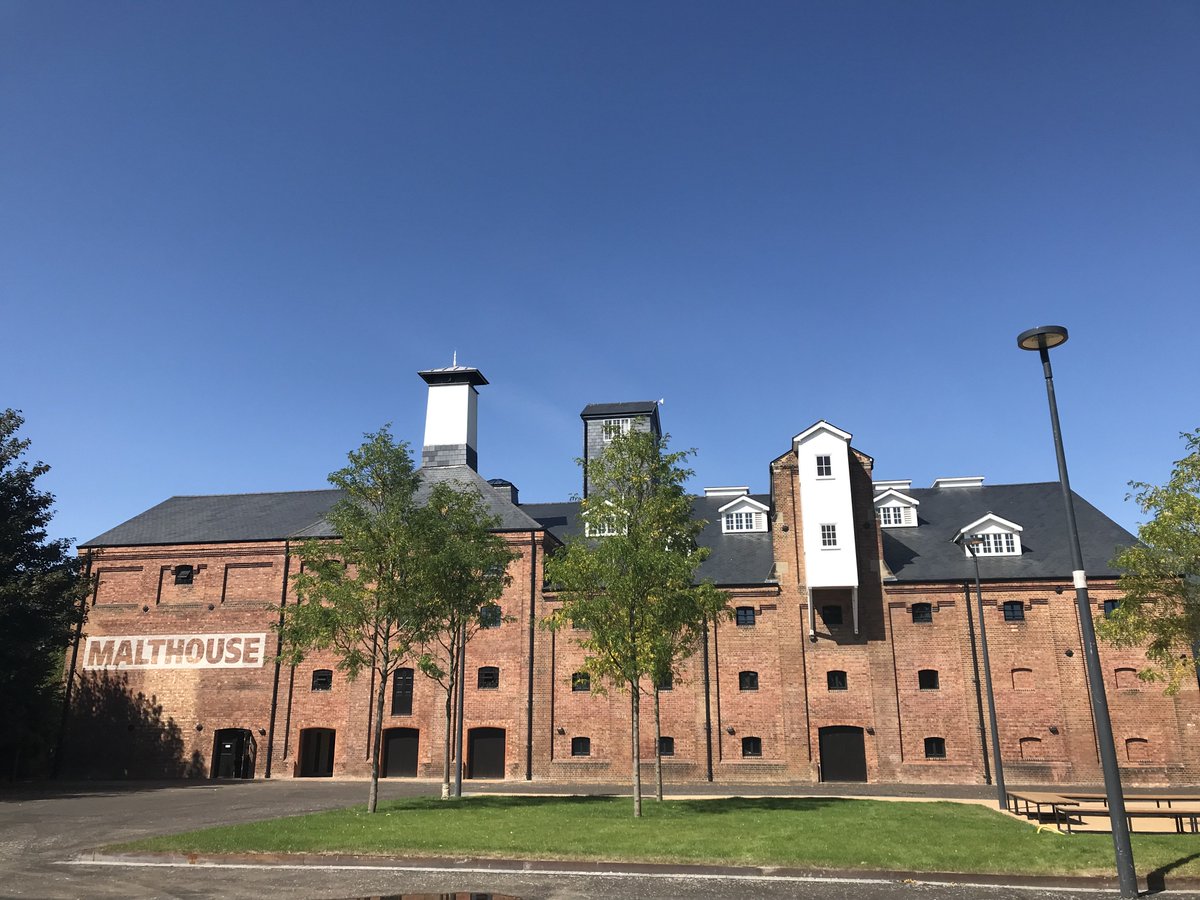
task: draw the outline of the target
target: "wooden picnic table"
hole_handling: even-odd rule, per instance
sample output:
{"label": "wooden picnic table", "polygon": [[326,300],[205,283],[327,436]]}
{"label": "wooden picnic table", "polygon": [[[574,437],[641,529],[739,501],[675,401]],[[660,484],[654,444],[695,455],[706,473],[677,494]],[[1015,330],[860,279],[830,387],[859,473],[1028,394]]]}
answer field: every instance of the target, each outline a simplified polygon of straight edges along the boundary
{"label": "wooden picnic table", "polygon": [[[1126,817],[1130,832],[1133,832],[1133,820],[1137,818],[1174,819],[1177,834],[1192,833],[1200,833],[1200,807],[1192,808],[1184,808],[1176,807],[1164,809],[1159,806],[1154,809],[1133,810],[1126,808]],[[1110,817],[1110,810],[1107,806],[1067,809],[1055,804],[1054,808],[1056,825],[1061,830],[1064,823],[1068,834],[1073,833],[1074,818],[1078,817],[1082,825],[1082,815]]]}
{"label": "wooden picnic table", "polygon": [[[1015,814],[1030,816],[1032,809],[1040,821],[1043,815],[1042,808],[1047,807],[1054,811],[1057,819],[1056,806],[1078,806],[1078,801],[1061,794],[1049,792],[1011,791],[1006,791],[1006,803],[1009,809]],[[1023,803],[1025,812],[1020,811]]]}
{"label": "wooden picnic table", "polygon": [[[1200,793],[1155,793],[1153,794],[1125,794],[1124,799],[1127,804],[1131,802],[1153,802],[1158,809],[1164,805],[1169,809],[1176,803],[1192,803],[1200,805]],[[1107,795],[1103,793],[1071,792],[1063,792],[1062,796],[1069,799],[1084,802],[1097,802],[1106,803]]]}

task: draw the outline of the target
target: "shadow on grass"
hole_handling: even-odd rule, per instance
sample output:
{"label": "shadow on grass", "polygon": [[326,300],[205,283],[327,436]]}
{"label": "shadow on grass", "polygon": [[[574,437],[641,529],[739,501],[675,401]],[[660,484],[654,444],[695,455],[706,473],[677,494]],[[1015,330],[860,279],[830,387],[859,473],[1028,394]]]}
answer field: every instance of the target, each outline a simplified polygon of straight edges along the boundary
{"label": "shadow on grass", "polygon": [[812,797],[798,798],[776,797],[754,798],[731,797],[718,799],[706,799],[675,801],[678,805],[691,812],[705,814],[718,814],[742,811],[776,811],[809,812],[841,806],[847,806],[860,801],[831,797]]}
{"label": "shadow on grass", "polygon": [[[518,796],[473,796],[464,798],[464,802],[438,800],[430,797],[399,798],[379,804],[381,809],[393,810],[416,809],[445,811],[491,809],[496,810],[569,807],[580,809],[630,805],[633,798],[626,796],[598,796],[594,795],[548,796],[522,795]],[[676,799],[666,801],[667,807],[699,814],[725,814],[737,812],[764,812],[771,811],[814,812],[824,809],[849,806],[862,801],[831,797],[807,798],[770,797],[760,798],[728,797],[715,799]],[[652,798],[643,798],[643,811],[651,816],[660,805]]]}
{"label": "shadow on grass", "polygon": [[1166,890],[1166,875],[1178,868],[1200,858],[1200,851],[1175,860],[1148,873],[1146,877],[1148,893],[1159,893]]}

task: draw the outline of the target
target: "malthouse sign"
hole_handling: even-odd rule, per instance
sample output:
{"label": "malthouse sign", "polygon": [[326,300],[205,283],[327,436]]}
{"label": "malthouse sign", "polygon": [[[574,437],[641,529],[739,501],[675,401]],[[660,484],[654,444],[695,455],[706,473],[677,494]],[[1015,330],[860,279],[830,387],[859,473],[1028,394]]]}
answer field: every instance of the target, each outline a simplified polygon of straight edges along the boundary
{"label": "malthouse sign", "polygon": [[267,635],[263,633],[251,634],[204,634],[121,636],[90,636],[87,641],[84,662],[84,669],[157,669],[258,668],[264,664]]}

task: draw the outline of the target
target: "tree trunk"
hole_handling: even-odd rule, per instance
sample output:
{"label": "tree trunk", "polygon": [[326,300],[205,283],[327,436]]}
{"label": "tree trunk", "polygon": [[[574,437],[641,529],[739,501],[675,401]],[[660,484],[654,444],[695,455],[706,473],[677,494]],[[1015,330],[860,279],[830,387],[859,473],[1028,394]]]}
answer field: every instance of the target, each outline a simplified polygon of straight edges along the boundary
{"label": "tree trunk", "polygon": [[632,750],[634,817],[642,817],[642,807],[639,734],[640,700],[637,681],[631,681]]}
{"label": "tree trunk", "polygon": [[663,802],[663,776],[661,752],[660,696],[657,684],[654,691],[655,748],[656,788],[656,798],[659,802]]}
{"label": "tree trunk", "polygon": [[368,804],[368,813],[376,813],[378,798],[379,768],[381,751],[383,715],[387,681],[386,672],[380,672],[380,679],[375,699],[375,717],[372,740],[371,767],[371,777]]}
{"label": "tree trunk", "polygon": [[451,751],[453,731],[453,718],[452,714],[455,683],[454,663],[451,657],[447,684],[445,688],[445,708],[444,712],[445,728],[443,755],[443,780],[441,790],[441,799],[446,800],[450,798],[450,777]]}

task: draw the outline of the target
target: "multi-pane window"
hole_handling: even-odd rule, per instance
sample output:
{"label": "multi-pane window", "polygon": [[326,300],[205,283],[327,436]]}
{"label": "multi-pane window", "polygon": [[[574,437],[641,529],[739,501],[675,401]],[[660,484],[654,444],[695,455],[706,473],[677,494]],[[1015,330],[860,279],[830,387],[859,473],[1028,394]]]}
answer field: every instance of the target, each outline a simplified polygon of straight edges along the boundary
{"label": "multi-pane window", "polygon": [[757,691],[759,686],[758,673],[755,671],[741,671],[739,674],[739,690],[744,691]]}
{"label": "multi-pane window", "polygon": [[942,759],[946,758],[946,750],[944,737],[926,737],[924,741],[925,757],[931,759]]}
{"label": "multi-pane window", "polygon": [[499,668],[490,666],[485,666],[478,669],[477,687],[480,689],[493,690],[499,688]]}
{"label": "multi-pane window", "polygon": [[608,443],[615,438],[629,433],[631,426],[631,421],[628,417],[619,419],[612,419],[604,421],[601,427],[603,440]]}
{"label": "multi-pane window", "polygon": [[926,669],[918,671],[918,682],[920,690],[936,690],[940,687],[938,670]]}
{"label": "multi-pane window", "polygon": [[917,603],[912,605],[911,609],[912,621],[915,623],[932,623],[932,606],[928,603]]}
{"label": "multi-pane window", "polygon": [[662,691],[672,691],[674,685],[672,672],[668,671],[664,675],[657,683],[656,686],[657,690]]}
{"label": "multi-pane window", "polygon": [[572,674],[571,679],[571,688],[573,692],[585,692],[590,691],[590,673],[580,671]]}
{"label": "multi-pane window", "polygon": [[391,716],[407,716],[412,714],[412,708],[414,677],[414,670],[410,668],[399,668],[393,674],[393,682]]}
{"label": "multi-pane window", "polygon": [[762,742],[760,737],[742,737],[742,757],[762,757]]}
{"label": "multi-pane window", "polygon": [[848,689],[847,672],[839,670],[832,670],[827,673],[827,689],[831,691],[844,691]]}
{"label": "multi-pane window", "polygon": [[673,737],[663,736],[659,738],[659,757],[675,756],[675,743]]}
{"label": "multi-pane window", "polygon": [[824,623],[828,626],[838,626],[843,624],[843,611],[841,605],[826,605],[821,607],[821,616]]}
{"label": "multi-pane window", "polygon": [[1106,618],[1111,617],[1120,605],[1120,600],[1106,600],[1103,604],[1103,613]]}
{"label": "multi-pane window", "polygon": [[744,606],[736,607],[735,616],[735,621],[736,625],[746,627],[754,626],[756,616],[754,607]]}
{"label": "multi-pane window", "polygon": [[619,531],[615,524],[611,521],[588,521],[586,525],[586,534],[590,537],[604,537],[617,535]]}
{"label": "multi-pane window", "polygon": [[878,509],[881,524],[885,526],[902,525],[902,508],[898,506],[883,506]]}
{"label": "multi-pane window", "polygon": [[590,737],[573,737],[571,744],[571,755],[574,757],[586,757],[591,755],[590,741]]}
{"label": "multi-pane window", "polygon": [[818,455],[816,458],[816,471],[817,477],[832,477],[832,472],[831,457],[828,455]]}
{"label": "multi-pane window", "polygon": [[194,574],[194,567],[190,565],[177,565],[174,570],[174,583],[177,585],[189,585],[193,584]]}
{"label": "multi-pane window", "polygon": [[1013,533],[1008,532],[1000,533],[986,533],[973,536],[983,541],[976,547],[976,553],[982,555],[1016,555],[1016,541]]}
{"label": "multi-pane window", "polygon": [[820,526],[821,536],[821,547],[826,548],[837,547],[837,526],[834,524],[823,524]]}
{"label": "multi-pane window", "polygon": [[332,687],[333,671],[328,669],[313,670],[311,682],[311,691],[318,692],[330,691]]}
{"label": "multi-pane window", "polygon": [[1003,603],[1003,616],[1005,621],[1012,622],[1021,622],[1025,620],[1025,612],[1023,603],[1020,601],[1007,601]]}
{"label": "multi-pane window", "polygon": [[724,517],[724,530],[727,532],[738,531],[751,531],[755,530],[755,513],[751,511],[746,512],[736,512],[726,513]]}
{"label": "multi-pane window", "polygon": [[487,629],[500,627],[502,620],[502,609],[498,604],[490,603],[480,608],[479,623],[481,628]]}

